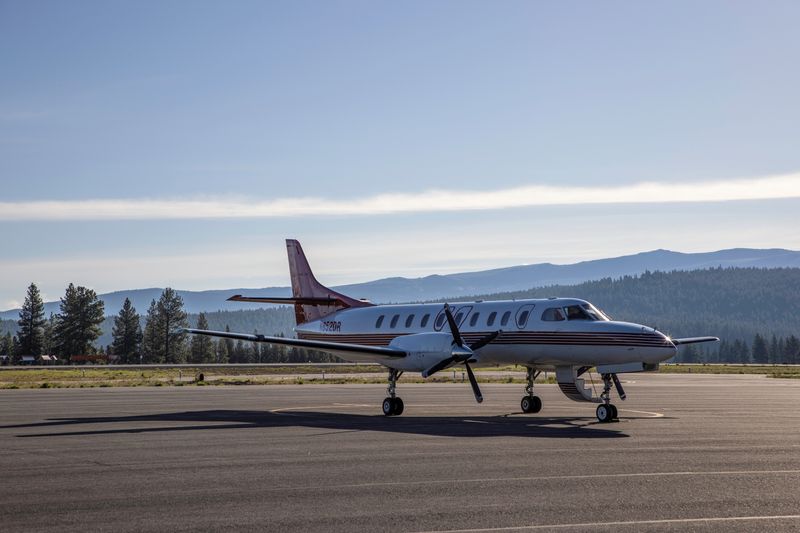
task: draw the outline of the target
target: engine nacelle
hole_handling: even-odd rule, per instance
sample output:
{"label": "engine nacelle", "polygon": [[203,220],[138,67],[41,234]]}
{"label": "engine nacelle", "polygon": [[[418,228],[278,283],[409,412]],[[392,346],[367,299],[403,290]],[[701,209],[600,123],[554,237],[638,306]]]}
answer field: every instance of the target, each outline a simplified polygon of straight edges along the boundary
{"label": "engine nacelle", "polygon": [[408,353],[408,357],[400,361],[393,362],[393,366],[407,370],[422,371],[447,358],[452,356],[454,348],[453,337],[450,333],[438,332],[426,332],[422,333],[400,336],[395,338],[390,342],[389,347],[403,350]]}

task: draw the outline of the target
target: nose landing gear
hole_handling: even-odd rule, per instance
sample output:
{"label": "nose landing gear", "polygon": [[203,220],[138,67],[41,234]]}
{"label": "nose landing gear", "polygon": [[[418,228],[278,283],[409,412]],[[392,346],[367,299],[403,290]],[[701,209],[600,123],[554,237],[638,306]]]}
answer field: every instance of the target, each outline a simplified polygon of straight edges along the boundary
{"label": "nose landing gear", "polygon": [[[601,393],[600,398],[602,403],[596,408],[596,415],[599,422],[603,423],[610,422],[617,419],[618,412],[616,406],[610,403],[610,392],[612,385],[612,380],[617,377],[612,374],[602,374],[604,386],[603,392]],[[623,396],[624,393],[620,395]]]}
{"label": "nose landing gear", "polygon": [[382,407],[382,411],[385,416],[397,416],[402,414],[404,409],[404,404],[402,399],[396,396],[396,382],[402,374],[402,372],[394,369],[390,369],[388,378],[389,380],[389,384],[387,390],[388,397],[383,400]]}
{"label": "nose landing gear", "polygon": [[525,389],[526,394],[522,399],[520,404],[521,408],[524,413],[537,413],[541,411],[542,406],[542,402],[539,397],[534,395],[534,382],[536,377],[542,372],[536,371],[532,368],[528,368],[526,377],[527,381]]}

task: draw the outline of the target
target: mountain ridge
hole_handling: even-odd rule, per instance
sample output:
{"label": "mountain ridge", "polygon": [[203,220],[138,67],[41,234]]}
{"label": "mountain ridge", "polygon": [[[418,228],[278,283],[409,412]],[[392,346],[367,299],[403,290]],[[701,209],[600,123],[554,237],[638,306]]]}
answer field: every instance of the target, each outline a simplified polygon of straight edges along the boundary
{"label": "mountain ridge", "polygon": [[[376,303],[409,302],[442,299],[455,299],[474,295],[516,291],[555,285],[573,285],[589,281],[639,274],[649,271],[701,270],[719,267],[770,268],[800,268],[800,252],[778,248],[765,249],[734,248],[710,252],[686,253],[660,249],[617,257],[589,260],[568,264],[541,263],[450,274],[435,274],[419,278],[391,277],[360,283],[334,286],[333,289],[356,298],[366,298]],[[187,311],[191,313],[225,310],[240,310],[273,307],[268,305],[225,301],[232,294],[255,294],[265,296],[290,296],[290,287],[272,287],[260,288],[239,288],[196,291],[179,290]],[[98,295],[105,303],[107,316],[117,313],[126,297],[131,299],[140,314],[145,314],[151,300],[160,297],[162,287],[113,291]],[[0,319],[18,319],[19,308],[0,312]],[[59,301],[45,303],[45,314],[58,313]]]}

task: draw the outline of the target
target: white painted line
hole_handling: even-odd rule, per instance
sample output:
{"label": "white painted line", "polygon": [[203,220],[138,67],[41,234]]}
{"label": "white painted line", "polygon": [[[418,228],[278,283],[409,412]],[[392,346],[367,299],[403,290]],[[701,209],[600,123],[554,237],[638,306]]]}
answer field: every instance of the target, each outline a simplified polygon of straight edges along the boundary
{"label": "white painted line", "polygon": [[672,519],[625,521],[593,522],[583,523],[515,526],[490,528],[427,531],[417,533],[468,533],[502,531],[571,528],[589,528],[607,526],[686,524],[708,522],[722,522],[780,520],[800,520],[800,515],[771,515],[769,516],[753,516],[719,517]]}
{"label": "white painted line", "polygon": [[326,490],[348,488],[363,488],[397,486],[414,486],[452,484],[465,484],[503,482],[536,481],[601,479],[624,478],[651,477],[713,476],[760,475],[800,474],[800,469],[792,469],[790,470],[750,470],[728,471],[687,471],[665,472],[618,473],[598,474],[566,475],[532,476],[522,477],[450,479],[415,481],[372,482],[348,484],[330,484],[323,487],[312,486],[276,487],[267,492],[293,490],[311,490],[321,488]]}

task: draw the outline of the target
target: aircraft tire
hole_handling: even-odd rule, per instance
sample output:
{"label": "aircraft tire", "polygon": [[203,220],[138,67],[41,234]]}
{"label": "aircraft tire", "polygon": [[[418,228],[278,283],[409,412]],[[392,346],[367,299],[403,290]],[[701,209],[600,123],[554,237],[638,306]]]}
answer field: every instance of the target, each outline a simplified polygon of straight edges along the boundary
{"label": "aircraft tire", "polygon": [[394,416],[398,416],[402,414],[404,409],[404,405],[403,401],[400,397],[396,397],[394,400],[394,406],[392,414]]}
{"label": "aircraft tire", "polygon": [[609,404],[609,409],[610,407],[612,412],[611,415],[611,420],[615,420],[618,419],[618,411],[616,406],[612,404]]}
{"label": "aircraft tire", "polygon": [[382,406],[382,411],[385,416],[393,416],[395,408],[395,403],[392,398],[388,397],[383,400]]}
{"label": "aircraft tire", "polygon": [[521,401],[520,405],[523,412],[526,413],[537,413],[541,411],[542,405],[541,399],[537,396],[524,396]]}
{"label": "aircraft tire", "polygon": [[613,418],[612,414],[613,412],[611,404],[599,404],[596,410],[596,415],[599,422],[604,423],[610,422]]}

